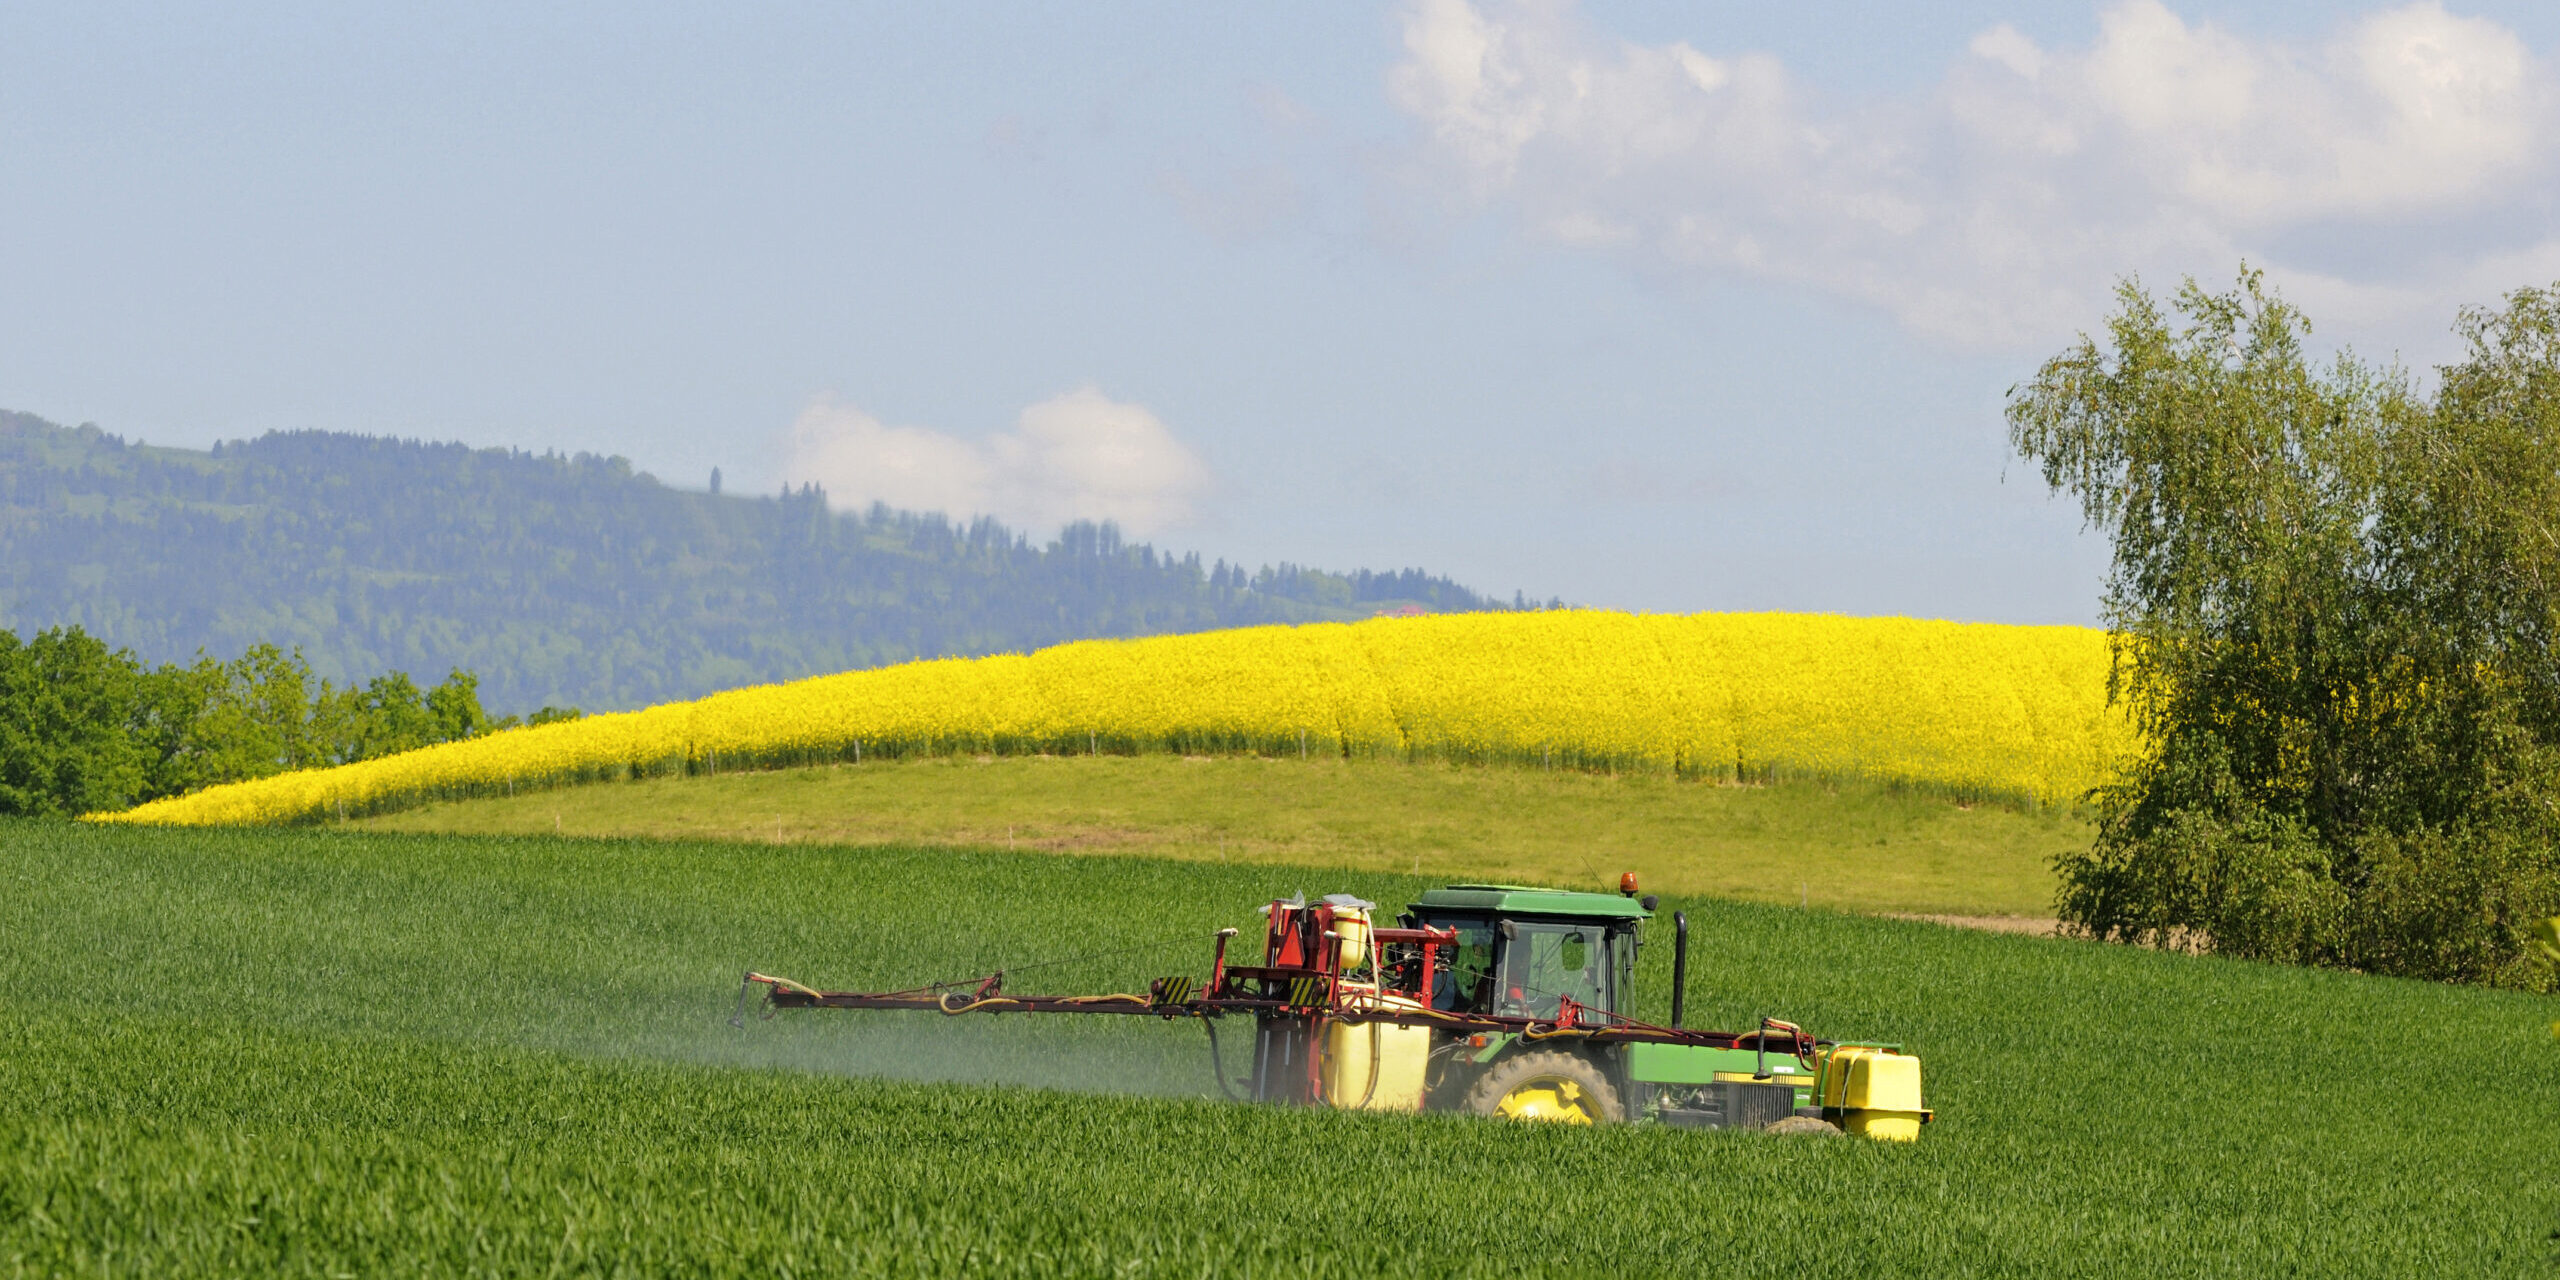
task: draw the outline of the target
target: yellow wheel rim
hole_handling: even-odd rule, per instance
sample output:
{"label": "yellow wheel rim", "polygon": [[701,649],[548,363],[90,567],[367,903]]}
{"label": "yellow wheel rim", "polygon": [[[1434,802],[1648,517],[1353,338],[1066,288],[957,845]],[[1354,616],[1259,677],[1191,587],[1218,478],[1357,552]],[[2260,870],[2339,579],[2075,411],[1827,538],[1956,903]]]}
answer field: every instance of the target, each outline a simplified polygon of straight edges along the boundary
{"label": "yellow wheel rim", "polygon": [[1578,1081],[1559,1075],[1540,1075],[1523,1081],[1500,1099],[1495,1106],[1495,1115],[1514,1119],[1592,1125],[1599,1119],[1590,1096]]}

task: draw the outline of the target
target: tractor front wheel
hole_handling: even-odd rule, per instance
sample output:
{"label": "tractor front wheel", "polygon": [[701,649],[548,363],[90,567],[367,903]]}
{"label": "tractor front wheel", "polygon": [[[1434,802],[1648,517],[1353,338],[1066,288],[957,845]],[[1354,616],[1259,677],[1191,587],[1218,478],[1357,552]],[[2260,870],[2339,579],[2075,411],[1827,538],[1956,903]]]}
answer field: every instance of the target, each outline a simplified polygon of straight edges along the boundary
{"label": "tractor front wheel", "polygon": [[1624,1121],[1625,1113],[1618,1091],[1595,1064],[1575,1054],[1553,1051],[1535,1051],[1508,1058],[1488,1070],[1466,1094],[1462,1109],[1476,1115],[1586,1125]]}

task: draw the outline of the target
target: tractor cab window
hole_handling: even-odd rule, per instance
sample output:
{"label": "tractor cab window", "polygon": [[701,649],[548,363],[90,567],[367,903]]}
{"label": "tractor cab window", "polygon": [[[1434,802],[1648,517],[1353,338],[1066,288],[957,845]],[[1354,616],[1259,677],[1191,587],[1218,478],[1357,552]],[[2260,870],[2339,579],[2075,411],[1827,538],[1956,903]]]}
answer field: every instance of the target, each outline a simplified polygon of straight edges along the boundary
{"label": "tractor cab window", "polygon": [[1480,1013],[1491,1012],[1495,993],[1494,954],[1498,935],[1492,922],[1481,918],[1451,918],[1426,918],[1423,923],[1435,928],[1455,929],[1459,936],[1456,946],[1442,950],[1429,995],[1431,1007],[1446,1011]]}
{"label": "tractor cab window", "polygon": [[1543,1019],[1557,1017],[1563,997],[1569,996],[1580,1005],[1598,1011],[1614,1011],[1615,965],[1610,957],[1618,948],[1609,934],[1598,923],[1516,921],[1503,952],[1495,1013]]}
{"label": "tractor cab window", "polygon": [[1636,1015],[1634,969],[1640,943],[1638,931],[1633,924],[1622,926],[1611,934],[1611,954],[1613,963],[1610,1012],[1630,1019]]}

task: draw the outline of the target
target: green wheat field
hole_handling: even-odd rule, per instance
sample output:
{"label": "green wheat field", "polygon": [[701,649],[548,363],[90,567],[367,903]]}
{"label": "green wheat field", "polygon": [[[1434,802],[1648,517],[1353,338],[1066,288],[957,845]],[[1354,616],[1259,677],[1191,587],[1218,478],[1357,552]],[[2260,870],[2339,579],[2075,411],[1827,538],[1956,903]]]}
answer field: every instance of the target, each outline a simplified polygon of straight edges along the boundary
{"label": "green wheat field", "polygon": [[[1426,884],[1408,875],[1053,853],[362,832],[112,830],[18,822],[0,830],[0,1275],[1503,1275],[1608,1271],[1629,1275],[2538,1275],[2560,1270],[2551,1154],[2560,1135],[2560,1051],[2538,998],[1968,931],[1793,907],[1691,899],[1695,1020],[1788,1016],[1828,1035],[1900,1039],[1925,1056],[1938,1121],[1915,1146],[1632,1127],[1584,1130],[1268,1108],[1217,1100],[1201,1027],[1141,1018],[965,1019],[814,1012],[729,1026],[740,971],[751,966],[832,987],[901,984],[1009,964],[1016,988],[1117,988],[1204,964],[1207,936],[1276,894],[1352,890],[1393,904]],[[1644,953],[1645,1008],[1665,1005],[1668,945]],[[1139,951],[1032,971],[1020,965],[1119,947]]]}

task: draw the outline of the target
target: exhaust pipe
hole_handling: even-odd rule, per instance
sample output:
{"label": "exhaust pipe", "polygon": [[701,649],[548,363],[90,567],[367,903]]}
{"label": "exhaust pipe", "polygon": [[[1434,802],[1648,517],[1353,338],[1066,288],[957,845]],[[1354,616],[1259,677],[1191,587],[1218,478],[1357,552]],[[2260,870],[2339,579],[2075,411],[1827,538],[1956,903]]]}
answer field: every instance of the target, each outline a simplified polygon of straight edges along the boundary
{"label": "exhaust pipe", "polygon": [[1673,986],[1670,1020],[1670,1027],[1679,1028],[1684,1025],[1686,960],[1688,948],[1689,928],[1684,912],[1675,912],[1675,944]]}

